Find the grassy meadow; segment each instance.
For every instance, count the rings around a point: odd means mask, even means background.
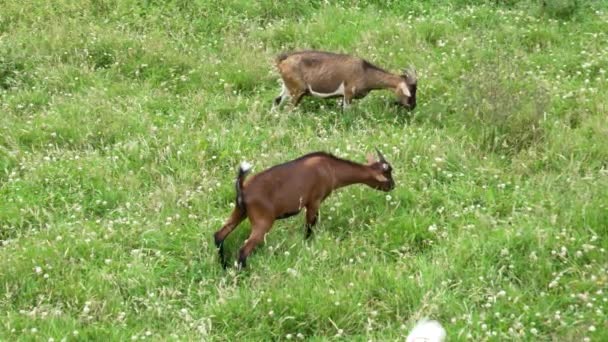
[[[608,341],[608,2],[588,0],[516,1],[415,0],[411,1],[164,1],[148,0],[0,1],[0,341],[180,340],[227,341],[297,340],[403,341],[414,323],[425,316],[441,321],[451,341]],[[324,201],[313,239],[304,242],[304,214],[277,222],[243,272],[220,268],[212,236],[233,210],[236,168],[241,161],[251,161],[255,172],[319,149],[360,162],[378,145],[394,168],[395,190],[387,194],[360,185],[342,189]],[[274,57],[282,51],[311,48],[353,53],[395,73],[413,64],[418,72],[418,107],[411,114],[392,106],[392,92],[375,91],[342,113],[338,101],[305,98],[299,107],[271,111],[272,100],[280,91]],[[225,242],[232,261],[251,228],[246,220]]]

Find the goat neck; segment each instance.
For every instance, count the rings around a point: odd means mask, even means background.
[[[354,184],[358,184],[361,183],[370,185],[374,179],[369,166],[352,162],[348,163],[339,161],[332,160],[327,162],[329,162],[329,166],[333,175],[333,188],[335,189]]]
[[[370,90],[375,89],[397,88],[400,83],[405,81],[399,76],[381,70],[375,69],[371,69],[366,71],[367,81],[366,79],[367,86]]]

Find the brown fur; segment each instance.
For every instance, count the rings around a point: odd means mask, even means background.
[[[257,244],[263,241],[265,235],[271,228],[275,220],[295,215],[306,208],[306,237],[310,236],[317,217],[320,203],[336,189],[353,184],[365,184],[373,188],[384,191],[391,191],[394,187],[391,165],[378,153],[378,160],[374,160],[373,156],[368,156],[368,164],[361,164],[339,158],[323,152],[316,152],[268,169],[253,176],[242,183],[242,193],[238,194],[242,198],[243,206],[237,205],[223,227],[215,233],[215,244],[219,248],[220,260],[225,268],[226,264],[224,257],[223,241],[246,217],[250,220],[252,227],[251,234],[239,252],[239,264],[244,267],[248,257]],[[239,178],[243,173],[239,170]]]
[[[348,55],[317,51],[302,51],[288,54],[284,53],[277,57],[276,62],[284,84],[288,90],[291,97],[292,104],[297,107],[303,96],[310,94],[309,88],[318,93],[328,94],[337,90],[342,83],[344,84],[343,104],[350,104],[353,98],[359,99],[365,97],[370,91],[378,89],[392,89],[396,94],[400,104],[411,109],[415,106],[415,90],[412,95],[412,90],[416,85],[417,81],[414,74],[397,75],[388,72],[360,58]],[[277,105],[283,100],[283,93],[274,100]]]

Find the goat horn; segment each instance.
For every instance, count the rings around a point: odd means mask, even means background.
[[[410,65],[408,68],[408,73],[407,71],[408,76],[415,80],[417,79],[417,75],[415,67],[414,67]]]
[[[386,162],[386,160],[382,154],[376,146],[375,149],[378,155],[380,163],[381,162]]]

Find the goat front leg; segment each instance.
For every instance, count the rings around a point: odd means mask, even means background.
[[[313,232],[313,227],[316,225],[318,217],[318,213],[319,203],[315,203],[306,207],[306,224],[305,239],[309,239],[312,236]]]

